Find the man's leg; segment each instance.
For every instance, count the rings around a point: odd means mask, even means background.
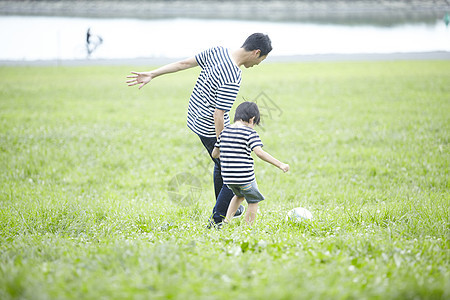
[[[220,162],[214,162],[213,176],[215,195],[217,201],[217,197],[218,198],[223,186],[223,179],[221,173]]]
[[[234,195],[232,191],[228,187],[228,186],[223,184],[223,179],[221,175],[220,160],[211,157],[212,151],[216,142],[216,138],[203,137],[199,135],[201,141],[214,163],[214,169],[213,173],[214,185],[216,201],[211,218],[213,219],[214,223],[218,223],[222,222],[226,215],[227,210],[230,202]],[[237,211],[241,215],[243,211],[243,208]]]
[[[226,216],[229,205],[234,195],[231,189],[229,189],[227,185],[223,184],[219,194],[216,200],[216,203],[213,210],[213,216],[212,216],[215,223],[219,223],[222,222],[225,217]]]

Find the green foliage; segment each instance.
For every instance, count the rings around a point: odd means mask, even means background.
[[[256,99],[261,108],[263,126],[259,131],[266,150],[292,167],[286,174],[255,158],[255,165],[259,186],[267,200],[261,203],[256,226],[249,228],[240,219],[220,230],[205,229],[213,204],[212,165],[198,138],[185,126],[187,104],[198,70],[191,70],[158,78],[141,90],[125,86],[125,77],[130,70],[124,67],[0,67],[0,102],[0,299],[171,299],[444,299],[449,297],[449,159],[450,63],[446,61],[376,62],[266,64],[243,72],[244,80],[237,102]],[[178,187],[181,194],[195,190],[195,200],[188,203],[176,202],[168,191],[177,187],[173,180],[180,174],[195,176],[195,187]],[[295,224],[284,221],[286,212],[297,205],[310,209],[315,217],[311,222]]]

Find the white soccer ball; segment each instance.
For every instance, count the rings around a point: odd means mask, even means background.
[[[286,221],[289,221],[297,223],[307,220],[311,220],[313,217],[312,213],[308,210],[304,208],[300,207],[296,207],[288,212],[286,216]]]

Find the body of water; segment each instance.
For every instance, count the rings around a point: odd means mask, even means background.
[[[55,17],[9,16],[0,16],[0,60],[21,61],[46,60],[68,60],[83,59],[87,57],[86,40],[86,31],[90,28],[91,37],[101,36],[102,42],[91,54],[91,59],[171,58],[178,58],[191,56],[206,48],[221,45],[232,48],[240,47],[247,36],[255,32],[267,33],[271,38],[274,49],[270,56],[312,55],[317,54],[398,53],[450,51],[450,28],[441,20],[436,20],[436,24],[413,24],[388,27],[359,25],[355,26],[345,25],[331,25],[302,23],[223,20],[183,19],[146,20],[134,19],[107,19]]]

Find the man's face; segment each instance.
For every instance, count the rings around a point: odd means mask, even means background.
[[[267,55],[262,56],[258,56],[260,55],[260,50],[255,50],[252,52],[252,56],[245,64],[244,62],[244,66],[247,68],[250,68],[256,65],[258,65],[264,60],[267,58]]]

